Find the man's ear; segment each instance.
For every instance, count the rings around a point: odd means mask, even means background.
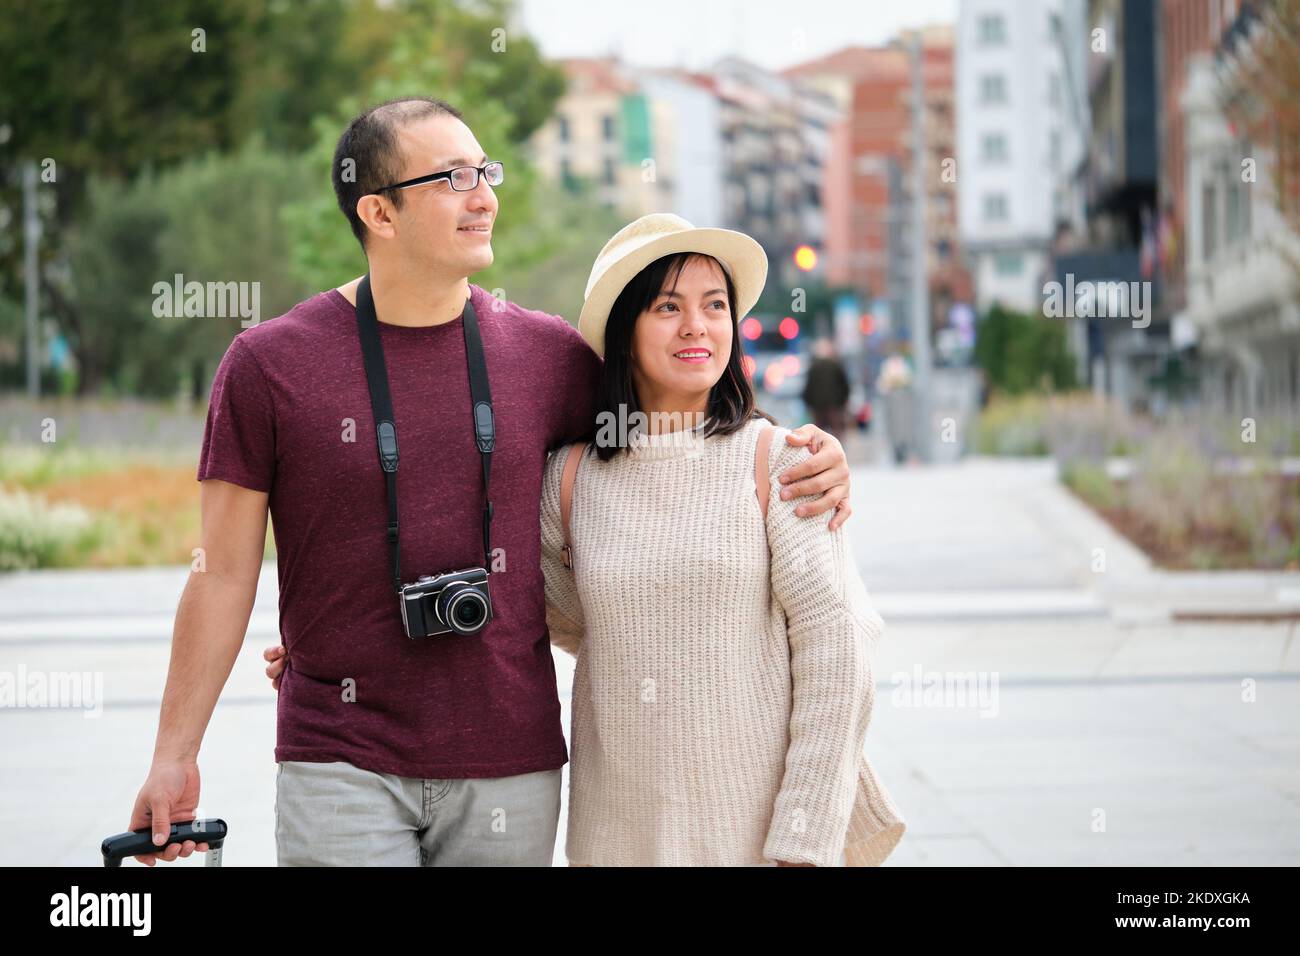
[[[393,224],[388,205],[381,197],[375,194],[366,194],[359,199],[357,205],[357,214],[370,231],[385,238],[391,238],[393,231]]]

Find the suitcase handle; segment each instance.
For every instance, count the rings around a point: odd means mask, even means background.
[[[151,828],[147,827],[110,836],[102,841],[101,848],[105,867],[120,867],[124,858],[161,852],[166,846],[183,843],[188,840],[196,843],[205,843],[209,846],[207,866],[220,866],[221,850],[228,831],[227,823],[218,817],[172,823],[168,838],[162,846],[153,844]]]

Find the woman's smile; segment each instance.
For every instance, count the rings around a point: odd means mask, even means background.
[[[707,364],[713,353],[710,349],[687,349],[674,353],[674,357],[690,364]]]

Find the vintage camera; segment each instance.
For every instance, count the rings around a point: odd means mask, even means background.
[[[469,568],[435,575],[422,575],[415,583],[403,585],[399,594],[401,613],[407,636],[413,639],[451,634],[472,635],[479,633],[493,617],[488,582],[488,572],[482,568]]]

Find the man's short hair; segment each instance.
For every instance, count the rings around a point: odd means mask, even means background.
[[[413,122],[433,116],[445,115],[461,119],[461,112],[444,101],[427,97],[402,97],[369,107],[351,121],[337,142],[331,176],[339,207],[350,223],[352,231],[365,251],[367,227],[358,215],[357,204],[360,198],[398,181],[402,171],[402,157],[397,135],[399,129]],[[403,202],[402,190],[387,193],[395,207],[401,209]],[[345,165],[351,174],[344,179]]]

